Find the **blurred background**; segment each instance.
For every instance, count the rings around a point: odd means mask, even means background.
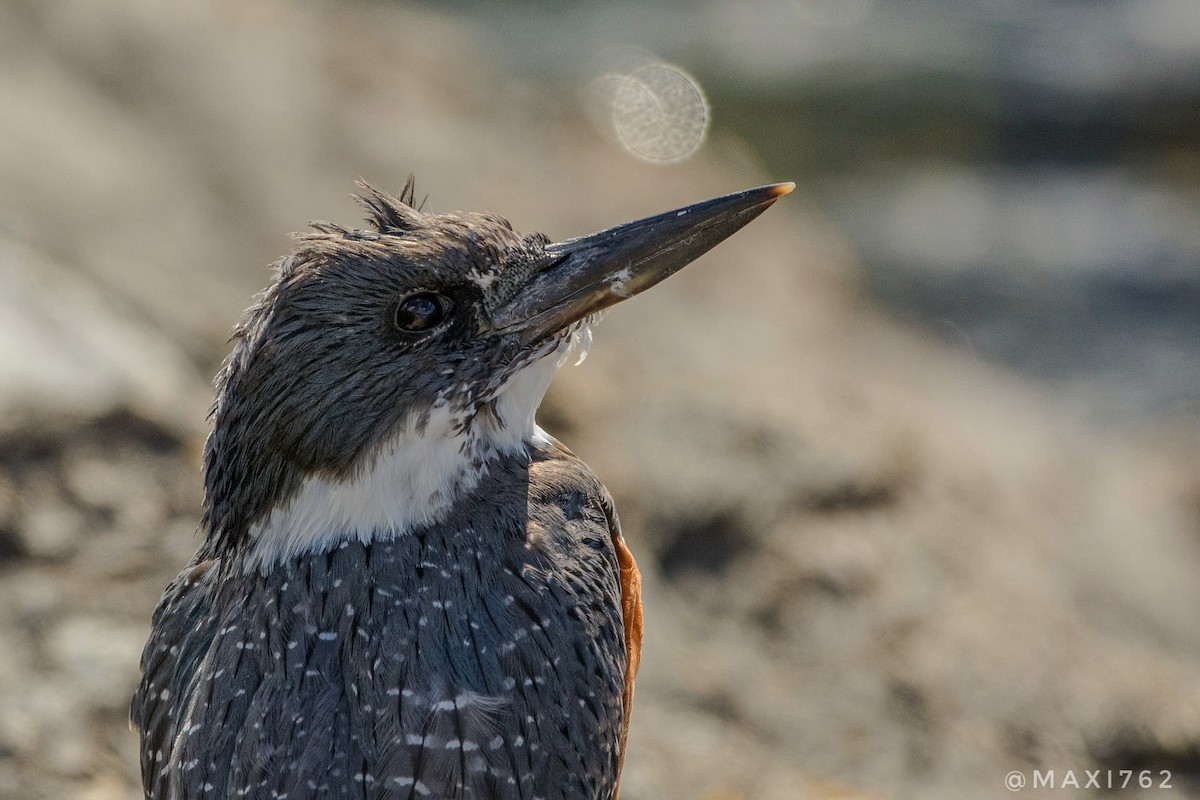
[[[1042,379],[1110,419],[1196,413],[1200,375],[1196,265],[1200,250],[1197,220],[1197,144],[1200,140],[1200,5],[1188,0],[950,2],[945,0],[762,0],[757,2],[561,4],[446,3],[441,6],[468,14],[494,36],[513,73],[567,91],[597,65],[579,57],[607,41],[642,46],[692,70],[713,103],[715,134],[740,139],[770,173],[790,176],[851,241],[874,296],[934,335]]]
[[[647,634],[623,798],[945,798],[1006,796],[1005,775],[1151,769],[1155,788],[1120,796],[1200,797],[1200,6],[1193,0],[781,0],[614,3],[154,0],[1,0],[0,31],[0,798],[138,798],[136,739],[126,728],[127,705],[156,598],[195,548],[205,415],[229,330],[308,219],[357,220],[348,195],[357,176],[396,192],[411,171],[428,210],[490,210],[559,239],[762,182],[795,179],[798,190],[690,269],[606,317],[586,365],[559,374],[540,421],[584,458],[610,487],[646,577]]]

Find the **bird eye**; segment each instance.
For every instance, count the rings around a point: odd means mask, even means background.
[[[430,292],[422,292],[404,298],[396,308],[394,322],[398,329],[408,332],[423,332],[436,327],[445,317],[450,302],[443,297]]]

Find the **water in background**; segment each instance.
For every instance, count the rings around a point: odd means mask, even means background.
[[[692,72],[709,97],[713,136],[740,136],[759,154],[771,176],[795,180],[849,235],[867,268],[870,289],[889,307],[982,356],[1049,382],[1084,407],[1111,420],[1200,417],[1200,1],[1188,0],[752,0],[658,3],[460,3],[447,4],[480,23],[479,30],[519,73],[576,86],[585,84],[600,52],[616,44],[643,47]]]

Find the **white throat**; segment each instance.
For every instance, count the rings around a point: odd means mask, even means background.
[[[301,555],[327,552],[345,543],[391,539],[441,520],[458,496],[475,488],[495,457],[547,444],[549,437],[536,425],[535,414],[557,370],[575,345],[587,345],[591,339],[585,328],[555,350],[514,374],[496,394],[496,418],[462,428],[447,403],[436,404],[419,433],[411,422],[363,469],[351,478],[341,481],[319,476],[307,477],[289,500],[273,509],[264,521],[252,525],[245,569],[264,573],[279,562]]]

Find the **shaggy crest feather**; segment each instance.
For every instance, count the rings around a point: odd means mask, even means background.
[[[356,181],[356,185],[364,193],[351,195],[355,200],[369,212],[367,220],[379,233],[392,234],[408,232],[419,226],[421,222],[421,214],[415,203],[415,176],[410,174],[398,197],[394,197],[361,179]]]

